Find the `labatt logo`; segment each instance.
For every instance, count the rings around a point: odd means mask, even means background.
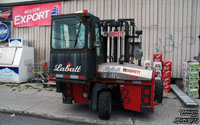
[[[54,71],[58,71],[69,72],[81,72],[81,66],[77,66],[74,68],[72,68],[72,66],[71,62],[68,62],[66,66],[63,66],[63,64],[59,64],[55,65]]]

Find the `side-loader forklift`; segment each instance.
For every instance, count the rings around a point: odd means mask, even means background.
[[[140,112],[153,112],[156,102],[162,102],[163,92],[163,88],[162,81],[158,80],[155,80],[155,70],[153,69],[141,66],[141,61],[142,55],[141,44],[135,43],[135,39],[141,37],[142,31],[136,29],[134,19],[103,20],[99,20],[99,18],[91,14],[86,10],[83,10],[82,13],[64,14],[62,15],[52,16],[50,59],[50,74],[52,79],[56,80],[56,91],[62,93],[63,103],[69,104],[78,103],[88,103],[89,107],[94,110],[97,110],[100,118],[103,119],[109,119],[111,115],[111,109],[113,104],[120,104],[125,109]],[[137,64],[135,63],[137,59]]]

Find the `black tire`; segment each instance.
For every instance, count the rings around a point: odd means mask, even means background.
[[[98,113],[100,118],[106,120],[110,119],[111,113],[112,103],[111,96],[111,92],[109,91],[103,91],[99,93],[98,104]]]
[[[47,88],[47,84],[44,84],[43,82],[43,88]]]
[[[154,100],[158,102],[158,103],[162,103],[163,97],[163,81],[161,80],[155,80],[155,96]]]

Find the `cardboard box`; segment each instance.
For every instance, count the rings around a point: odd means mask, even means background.
[[[188,91],[188,87],[187,89],[186,85],[183,86],[183,90],[186,94]]]
[[[188,63],[186,62],[184,62],[182,66],[183,69],[187,69],[187,67]]]
[[[188,90],[193,89],[199,89],[199,88],[198,84],[197,86],[191,85],[187,85]]]
[[[162,78],[162,71],[160,70],[156,70],[155,73],[156,77]]]
[[[172,62],[170,61],[163,61],[162,64],[163,65],[162,69],[165,70],[171,71],[172,67]]]
[[[182,78],[185,78],[185,80],[187,76],[187,72],[186,71],[182,71]]]
[[[190,77],[200,78],[199,77],[199,72],[187,72],[187,76]]]
[[[199,68],[199,62],[190,62],[187,64],[187,68]]]
[[[199,94],[198,89],[192,89],[188,91],[188,95],[193,98],[199,98]]]
[[[199,68],[188,68],[187,71],[192,72],[198,72],[199,70]]]
[[[157,70],[162,70],[162,62],[153,62],[153,68],[155,68]]]
[[[162,62],[162,54],[153,54],[153,62]]]
[[[193,81],[187,80],[186,88],[187,86],[188,90],[195,89],[199,89],[199,85],[198,81]]]
[[[144,62],[144,66],[147,67],[152,67],[152,62],[149,60],[145,60]]]
[[[183,79],[182,82],[183,87],[185,84],[185,87],[187,83],[187,79]]]
[[[191,62],[187,64],[187,71],[192,72],[198,72],[200,68],[199,67],[199,62]]]
[[[199,80],[199,72],[187,72],[187,76],[186,76],[188,80]]]
[[[186,93],[187,91],[187,79],[183,79],[182,82],[182,86],[183,86],[182,90]]]

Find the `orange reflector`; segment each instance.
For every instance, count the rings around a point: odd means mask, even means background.
[[[82,13],[84,14],[88,14],[88,10],[84,9]]]

